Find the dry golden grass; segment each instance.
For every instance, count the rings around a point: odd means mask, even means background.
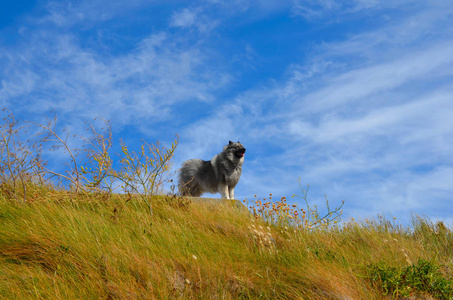
[[[177,144],[177,139],[167,148],[144,142],[139,151],[133,151],[123,144],[119,162],[114,162],[111,154],[112,138],[109,121],[103,121],[99,127],[89,124],[87,137],[72,135],[65,129],[58,129],[54,112],[44,125],[16,120],[13,114],[8,111],[0,127],[0,299],[382,299],[398,297],[453,299],[453,236],[452,231],[440,222],[435,224],[423,219],[415,219],[411,227],[403,228],[382,218],[361,223],[353,221],[338,226],[342,206],[331,209],[326,198],[327,213],[321,215],[316,206],[310,206],[307,198],[308,188],[301,186],[301,195],[295,195],[304,206],[303,210],[287,203],[286,197],[274,202],[271,195],[267,200],[254,198],[248,211],[226,201],[195,201],[175,197],[149,196],[159,193],[170,172],[171,159]],[[61,171],[48,169],[45,149],[67,154],[68,160]],[[84,146],[75,150],[68,146],[79,142]],[[39,129],[36,137],[27,136],[27,132]]]
[[[0,193],[0,298],[9,299],[274,299],[387,299],[381,288],[366,278],[365,267],[370,263],[383,261],[392,266],[408,266],[421,258],[441,264],[446,278],[450,278],[452,274],[453,243],[451,230],[440,224],[434,225],[425,220],[417,219],[411,228],[402,228],[382,219],[360,224],[352,221],[340,227],[334,226],[311,230],[267,223],[246,210],[237,208],[234,204],[220,200],[216,203],[169,197],[152,197],[153,211],[152,217],[143,201],[122,195],[100,194],[79,195],[46,187],[29,186],[30,196],[27,203],[18,202],[4,193]]]

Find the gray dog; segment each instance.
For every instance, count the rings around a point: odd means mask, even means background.
[[[205,193],[215,193],[219,192],[224,199],[234,199],[234,189],[240,178],[242,171],[242,167],[246,150],[240,142],[234,143],[229,140],[229,144],[225,146],[222,152],[215,156],[210,161],[206,161],[199,159],[193,159],[185,161],[182,165],[180,172],[178,185],[181,196],[194,196],[198,197]]]

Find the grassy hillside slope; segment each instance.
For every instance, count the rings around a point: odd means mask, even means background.
[[[359,224],[353,221],[341,227],[334,226],[312,230],[269,224],[228,202],[209,203],[169,197],[152,197],[153,213],[138,199],[128,199],[124,196],[95,194],[79,195],[70,192],[36,188],[27,203],[20,203],[0,193],[0,299],[9,299],[381,299],[407,296],[425,299],[453,299],[451,283],[453,250],[453,237],[451,231],[440,223],[435,225],[419,218],[411,228],[401,228],[382,219]]]
[[[308,188],[301,187],[299,202],[307,204],[304,210],[288,204],[284,198],[278,201],[253,199],[248,211],[226,201],[195,201],[176,197],[150,196],[162,193],[164,186],[171,181],[171,161],[178,142],[177,136],[168,148],[157,142],[150,144],[144,141],[135,151],[121,141],[121,152],[114,154],[111,128],[108,120],[96,119],[88,123],[83,137],[57,125],[56,112],[51,112],[43,124],[18,120],[10,110],[2,109],[5,115],[0,124],[0,299],[373,299],[398,298],[453,299],[453,232],[441,223],[434,224],[424,219],[416,219],[410,228],[403,228],[382,218],[358,224],[354,221],[338,226],[337,222],[341,214],[341,206],[331,210],[326,199],[327,212],[322,214],[307,201]]]

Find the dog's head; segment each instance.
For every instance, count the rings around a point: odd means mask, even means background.
[[[229,141],[229,144],[224,147],[224,152],[234,155],[235,158],[240,159],[244,157],[245,155],[246,149],[239,141],[236,143]]]

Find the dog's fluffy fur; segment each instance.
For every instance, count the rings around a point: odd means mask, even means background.
[[[234,189],[240,178],[242,171],[242,167],[246,150],[240,142],[234,143],[229,140],[229,144],[225,146],[222,152],[215,156],[210,161],[206,161],[199,159],[192,159],[184,162],[180,171],[178,185],[180,194],[184,196],[194,196],[198,197],[205,193],[220,193],[222,198],[227,199],[234,199]]]

